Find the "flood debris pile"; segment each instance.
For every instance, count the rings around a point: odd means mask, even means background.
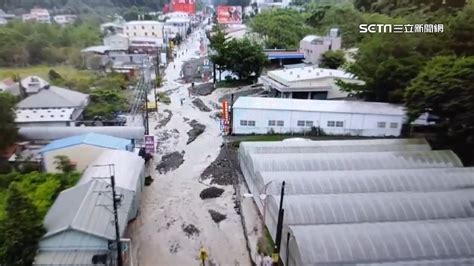
[[[201,199],[205,199],[214,198],[220,197],[225,190],[224,189],[212,186],[213,187],[209,187],[201,191],[200,195],[199,195]]]
[[[224,220],[226,219],[226,215],[220,213],[214,210],[208,210],[210,215],[212,219],[215,223],[219,223]]]
[[[158,119],[160,120],[155,128],[156,129],[161,128],[167,125],[170,120],[171,120],[172,116],[173,115],[171,111],[167,109],[163,110],[163,113],[160,113]]]
[[[186,235],[186,236],[190,238],[194,236],[199,236],[200,232],[200,231],[195,225],[191,224],[184,224],[183,222],[182,227],[182,229]]]
[[[206,106],[202,100],[198,98],[197,98],[192,101],[193,105],[197,107],[200,111],[206,112],[210,112],[212,110],[207,106]]]
[[[231,161],[234,156],[236,161],[237,159],[235,153],[230,150],[226,153],[225,147],[222,147],[220,152],[218,156],[215,161],[214,161],[205,169],[201,175],[201,180],[211,179],[210,184],[227,185],[231,185],[235,183],[237,177],[234,173],[233,169],[233,165]]]
[[[195,86],[188,89],[189,90],[191,94],[202,96],[206,96],[212,94],[212,93],[215,89],[215,87],[213,83],[204,83]]]
[[[194,141],[197,137],[203,133],[206,127],[194,119],[187,123],[193,128],[187,132],[189,138],[188,139],[187,144],[189,144]]]
[[[161,174],[163,174],[176,169],[184,162],[184,157],[185,151],[179,152],[176,151],[165,155],[162,158],[161,162],[157,165],[156,170]]]

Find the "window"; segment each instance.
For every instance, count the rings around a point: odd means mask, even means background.
[[[146,29],[144,28],[146,27],[142,26],[142,30]]]
[[[312,127],[313,125],[313,121],[306,121],[306,127]]]
[[[305,121],[301,120],[298,120],[297,122],[297,126],[304,126],[305,125]]]
[[[240,125],[243,126],[247,126],[247,120],[240,120]]]
[[[145,32],[145,36],[149,35],[147,34],[149,33]]]
[[[336,127],[343,127],[344,125],[343,121],[336,121]]]
[[[277,122],[277,126],[284,126],[284,121],[282,120],[278,120]]]
[[[134,36],[137,36],[136,32],[135,34],[134,32]]]
[[[335,125],[335,121],[328,121],[327,124],[328,127],[334,127]]]
[[[276,121],[274,120],[268,120],[268,126],[275,126],[276,125]]]
[[[394,128],[394,129],[398,128],[398,123],[390,123],[390,128]]]
[[[385,128],[386,127],[386,123],[384,122],[378,122],[377,125],[378,128]]]
[[[249,120],[248,122],[248,126],[255,126],[255,121]]]

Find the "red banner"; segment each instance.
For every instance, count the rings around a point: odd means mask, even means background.
[[[241,24],[242,22],[242,7],[240,6],[218,6],[217,9],[217,19],[219,24]]]
[[[229,125],[230,121],[229,114],[229,106],[228,101],[223,101],[222,106],[223,111],[222,115],[224,122],[225,125]]]
[[[171,0],[171,7],[172,11],[186,12],[186,13],[190,14],[194,14],[196,11],[196,5],[195,0]]]

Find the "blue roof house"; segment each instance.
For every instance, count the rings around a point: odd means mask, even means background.
[[[131,141],[127,139],[119,138],[101,134],[91,133],[74,136],[56,140],[43,147],[40,152],[42,156],[43,164],[44,169],[48,172],[57,172],[55,161],[55,157],[59,155],[67,156],[76,166],[77,170],[81,172],[84,170],[101,155],[104,151],[113,150],[128,150],[131,146]]]

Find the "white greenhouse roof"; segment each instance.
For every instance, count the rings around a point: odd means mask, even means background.
[[[377,263],[387,262],[392,263],[413,260],[429,260],[463,258],[469,258],[474,256],[474,219],[455,219],[453,220],[436,220],[401,222],[348,224],[338,225],[294,226],[285,227],[283,234],[285,242],[286,242],[286,233],[290,232],[293,237],[290,241],[290,257],[298,258],[296,262],[298,266],[325,264],[340,264]],[[286,247],[286,243],[281,246]],[[293,244],[296,243],[297,249]]]
[[[257,172],[253,181],[259,189],[263,188],[265,184],[269,184],[266,193],[270,195],[280,194],[282,181],[286,181],[285,194],[292,195],[315,194],[369,193],[378,192],[417,191],[438,191],[470,188],[474,188],[474,167],[460,168],[432,168],[410,169],[381,169],[350,171],[332,171],[288,172],[284,171],[272,172]]]
[[[258,171],[322,171],[345,170],[385,169],[435,168],[456,167],[463,167],[459,158],[451,150],[439,150],[435,151],[405,152],[360,152],[356,154],[352,153],[336,153],[286,154],[273,154],[270,156],[266,154],[253,154],[249,156],[249,170]]]
[[[144,164],[144,160],[140,157],[132,152],[120,150],[106,150],[92,163],[88,167],[84,172],[78,184],[84,184],[96,179],[104,180],[105,182],[110,183],[110,177],[113,173],[115,177],[115,184],[119,187],[136,192],[145,167]],[[108,166],[113,165],[114,167]]]
[[[72,116],[76,108],[47,108],[45,109],[17,109],[15,112],[16,116],[14,121],[18,123],[37,122],[66,122],[72,120]]]
[[[232,108],[241,109],[268,110],[283,110],[292,111],[315,112],[344,113],[378,115],[382,115],[405,116],[405,112],[404,107],[387,103],[354,101],[332,100],[308,100],[279,98],[255,97],[244,97],[238,97]]]
[[[376,193],[335,194],[313,195],[289,195],[284,197],[283,206],[285,210],[284,217],[284,223],[288,225],[313,225],[336,224],[365,223],[406,221],[463,218],[474,217],[474,209],[471,204],[474,200],[474,189],[467,189],[437,192],[410,192]],[[273,220],[266,220],[273,223],[268,227],[276,229],[280,196],[270,196],[267,200],[267,213]]]
[[[283,81],[287,85],[287,83],[292,82],[310,80],[315,80],[328,78],[347,79],[355,79],[353,74],[340,70],[322,68],[318,68],[314,66],[310,66],[306,67],[297,68],[289,69],[282,69],[278,70],[268,71],[267,75],[272,78]]]
[[[48,250],[39,250],[35,258],[33,265],[91,265],[92,259],[94,255],[107,254],[111,251],[108,250],[61,250],[63,251],[55,250],[56,251]]]
[[[314,141],[307,139],[287,139],[282,141],[271,141],[267,142],[263,141],[251,142],[241,142],[239,148],[239,153],[247,155],[252,154],[260,154],[265,153],[269,154],[280,153],[308,153],[331,152],[344,152],[397,151],[426,151],[431,150],[431,148],[425,139],[371,139],[349,140],[340,140]]]

